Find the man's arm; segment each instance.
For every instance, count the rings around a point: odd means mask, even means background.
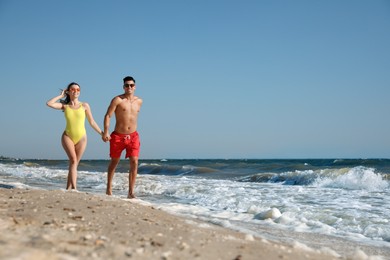
[[[102,137],[103,141],[106,142],[110,140],[109,130],[110,124],[110,119],[112,115],[115,111],[118,104],[118,97],[115,97],[111,102],[108,108],[104,118],[104,131]]]

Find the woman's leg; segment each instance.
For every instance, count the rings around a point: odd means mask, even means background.
[[[69,159],[69,168],[67,184],[66,190],[73,189],[77,189],[77,168],[83,154],[85,150],[87,142],[87,139],[85,135],[76,145],[73,142],[67,135],[63,134],[62,137],[62,144],[65,151]]]
[[[87,136],[85,135],[75,146],[76,153],[77,157],[77,167],[86,149],[87,143]]]

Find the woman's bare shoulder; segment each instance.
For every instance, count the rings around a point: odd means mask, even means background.
[[[82,102],[82,107],[83,105],[84,109],[89,109],[90,107],[88,103],[86,102]]]

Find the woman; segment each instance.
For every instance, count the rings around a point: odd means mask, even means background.
[[[62,90],[61,94],[49,100],[46,104],[53,109],[62,110],[64,113],[66,121],[66,128],[62,136],[62,145],[69,159],[69,170],[67,182],[67,190],[73,189],[77,191],[77,168],[79,163],[86,148],[87,142],[87,137],[85,127],[85,115],[87,118],[89,123],[94,130],[102,136],[102,132],[101,130],[94,120],[92,114],[90,107],[87,103],[79,101],[80,87],[77,83],[73,82],[68,85],[67,90]],[[60,100],[61,98],[65,98],[64,100]]]

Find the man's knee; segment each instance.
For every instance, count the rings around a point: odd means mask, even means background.
[[[138,166],[138,157],[130,157],[129,156],[130,166],[134,167]]]
[[[119,163],[120,159],[121,158],[111,158],[111,160],[109,164],[109,169],[116,168]]]
[[[110,163],[113,164],[118,164],[120,160],[120,158],[111,158],[111,159]]]

